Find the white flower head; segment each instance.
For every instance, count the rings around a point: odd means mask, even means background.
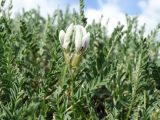
[[[66,33],[62,30],[60,31],[59,36],[60,43],[63,49],[64,49],[63,53],[64,51],[64,56],[66,63],[70,65],[71,67],[76,68],[80,62],[82,57],[82,54],[86,49],[89,43],[90,39],[90,33],[88,32],[86,32],[86,28],[82,27],[84,26],[78,25],[74,25],[72,24],[67,28]],[[72,35],[75,34],[75,51],[74,53],[70,53],[68,49],[68,46],[71,40],[69,39],[71,39],[71,35]]]
[[[88,32],[86,32],[86,30],[83,26],[79,25],[76,25],[75,28],[76,33],[75,38],[75,46],[76,52],[78,52],[86,50],[87,47],[89,43],[90,39],[90,33]]]
[[[74,27],[73,23],[67,28],[66,33],[65,33],[62,29],[59,34],[59,39],[62,46],[62,48],[67,49],[70,42],[70,38],[73,32]]]

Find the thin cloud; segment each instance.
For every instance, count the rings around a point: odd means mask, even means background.
[[[117,3],[118,0],[115,0],[115,2],[105,2],[108,0],[98,0],[99,6],[101,6],[100,9],[87,9],[86,11],[86,15],[88,19],[89,24],[90,23],[95,19],[96,22],[99,22],[99,20],[103,14],[102,24],[103,24],[104,26],[108,19],[110,19],[108,26],[109,33],[111,33],[119,21],[124,24],[125,24],[126,20],[125,19],[125,13],[121,10],[119,5]],[[160,14],[160,1],[158,0],[151,0],[145,1],[147,0],[142,0],[138,2],[139,7],[141,8],[142,12],[138,15],[139,25],[143,25],[145,22],[146,26],[146,34],[147,34],[156,27],[157,23],[158,24],[160,20],[159,12]]]
[[[109,18],[109,20],[108,29],[110,34],[119,21],[124,24],[125,24],[126,20],[125,19],[125,13],[123,12],[118,4],[118,1],[120,0],[97,0],[97,1],[99,8],[100,9],[86,8],[85,14],[88,19],[88,23],[93,23],[91,22],[95,19],[96,22],[99,22],[100,19],[103,15],[103,17],[101,21],[103,25],[105,25]],[[41,14],[41,16],[42,14],[45,18],[49,13],[51,16],[55,9],[59,8],[65,10],[67,4],[63,2],[61,1],[63,0],[14,0],[12,1],[13,5],[13,15],[22,11],[22,8],[26,9],[24,10],[29,10],[33,8],[37,8],[39,5]],[[146,23],[146,29],[147,29],[146,33],[148,33],[153,29],[154,29],[159,22],[160,20],[160,15],[159,17],[160,9],[160,0],[141,0],[137,2],[139,3],[138,4],[141,9],[141,13],[137,16],[139,16],[139,24],[142,25],[145,23]],[[77,1],[76,3],[69,3],[70,5],[70,9],[71,13],[74,7],[75,8],[77,12],[79,10],[79,6]]]
[[[52,14],[57,7],[58,9],[58,7],[61,3],[58,1],[54,0],[54,4],[51,4],[52,1],[50,0],[12,0],[13,6],[13,11],[12,9],[13,13],[13,16],[18,13],[21,13],[22,12],[22,8],[23,8],[28,11],[29,10],[34,8],[38,9],[36,8],[40,7],[40,11],[41,15],[45,17],[49,14]]]
[[[155,28],[158,23],[159,25],[160,18],[160,14],[159,16],[160,10],[160,1],[158,0],[150,0],[146,1],[140,1],[139,4],[140,8],[141,6],[142,12],[139,16],[139,20],[141,24],[144,24],[145,22],[147,31],[148,32]]]
[[[94,20],[97,22],[99,22],[100,18],[102,17],[101,23],[104,25],[106,25],[106,23],[109,19],[109,24],[107,25],[108,27],[108,33],[110,34],[116,26],[119,23],[117,22],[122,22],[120,23],[125,24],[126,20],[125,22],[125,13],[123,13],[119,7],[115,4],[110,3],[106,3],[101,6],[101,2],[100,4],[101,8],[99,9],[87,9],[85,13],[86,13],[86,16],[88,20],[89,25],[91,22],[92,24],[93,19]]]

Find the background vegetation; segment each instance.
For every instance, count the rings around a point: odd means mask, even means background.
[[[89,24],[87,28],[91,35],[90,47],[88,48],[78,69],[75,73],[74,82],[73,101],[70,100],[70,95],[68,95],[68,90],[70,83],[70,75],[64,59],[58,36],[61,29],[65,30],[70,23],[73,23],[86,25],[86,19],[84,15],[83,6],[84,8],[83,0],[80,0],[80,13],[74,12],[71,14],[67,8],[65,12],[61,10],[56,10],[53,14],[46,19],[41,16],[38,10],[25,11],[20,15],[14,18],[11,18],[12,4],[6,5],[4,0],[2,0],[0,7],[0,92],[0,120],[96,120],[100,119],[109,120],[160,120],[160,70],[159,51],[160,43],[156,39],[158,28],[154,30],[146,37],[144,37],[145,27],[143,26],[138,26],[137,18],[126,16],[127,26],[126,28],[119,23],[110,36],[106,35],[107,28],[98,23],[93,22],[90,26]]]

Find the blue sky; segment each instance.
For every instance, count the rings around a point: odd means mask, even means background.
[[[139,0],[101,0],[102,4],[105,3],[117,4],[123,12],[131,15],[136,15],[134,14],[139,15],[137,14],[141,13],[141,9],[138,5]],[[85,9],[93,8],[94,9],[98,9],[102,6],[99,5],[99,1],[97,0],[84,0],[85,2]],[[63,1],[65,5],[67,5],[78,4],[79,2],[79,0],[66,0],[64,1]],[[54,2],[53,3],[54,5]]]
[[[141,11],[138,5],[138,0],[121,0],[117,1],[112,0],[108,1],[103,1],[101,2],[105,3],[109,2],[107,3],[117,4],[123,12],[127,13],[128,14],[132,14],[130,15],[135,14],[137,14],[141,12]],[[100,7],[98,4],[97,0],[95,0],[95,2],[90,1],[92,0],[87,0],[86,3],[87,7],[96,8],[94,9],[99,9]]]
[[[126,13],[131,16],[139,16],[138,18],[140,26],[141,25],[146,24],[146,29],[147,33],[156,27],[156,26],[160,21],[160,14],[159,16],[160,10],[160,0],[84,0],[85,2],[85,14],[88,19],[88,24],[89,24],[94,20],[98,22],[102,15],[103,15],[103,19],[101,21],[103,25],[106,25],[106,22],[109,18],[111,22],[108,25],[109,32],[111,32],[117,24],[117,22],[121,22],[122,24],[126,23],[125,19],[125,15]],[[42,15],[42,16],[46,17],[48,13],[49,14],[52,15],[55,9],[59,8],[60,9],[65,10],[66,6],[69,5],[71,10],[74,8],[78,11],[79,9],[79,0],[12,0],[13,4],[13,16],[17,13],[21,12],[22,8],[25,8],[25,10],[29,10],[33,8],[37,8],[37,6],[40,6],[40,11]]]
[[[118,2],[118,4],[123,11],[124,12],[128,13],[129,14],[139,14],[141,11],[140,7],[138,5],[138,1],[140,0],[122,0]]]

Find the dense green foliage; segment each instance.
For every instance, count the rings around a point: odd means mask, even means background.
[[[0,7],[0,71],[0,120],[73,120],[96,120],[100,119],[109,120],[151,120],[149,119],[156,120],[160,119],[160,71],[159,50],[160,44],[156,40],[157,28],[146,37],[144,37],[145,27],[139,27],[137,19],[126,16],[127,26],[126,28],[119,23],[110,36],[106,35],[107,28],[98,23],[93,22],[90,26],[89,24],[87,28],[91,35],[91,39],[90,44],[78,68],[74,73],[74,77],[72,78],[64,59],[58,36],[61,29],[65,30],[70,23],[82,24],[85,25],[86,21],[83,10],[84,6],[81,0],[80,15],[77,12],[69,13],[68,8],[65,13],[60,10],[56,10],[53,15],[45,19],[41,16],[38,10],[33,10],[26,12],[14,18],[10,17],[12,9],[11,3],[8,7],[5,6],[5,2],[2,1]],[[71,97],[69,93],[70,82],[74,82],[74,89]]]

